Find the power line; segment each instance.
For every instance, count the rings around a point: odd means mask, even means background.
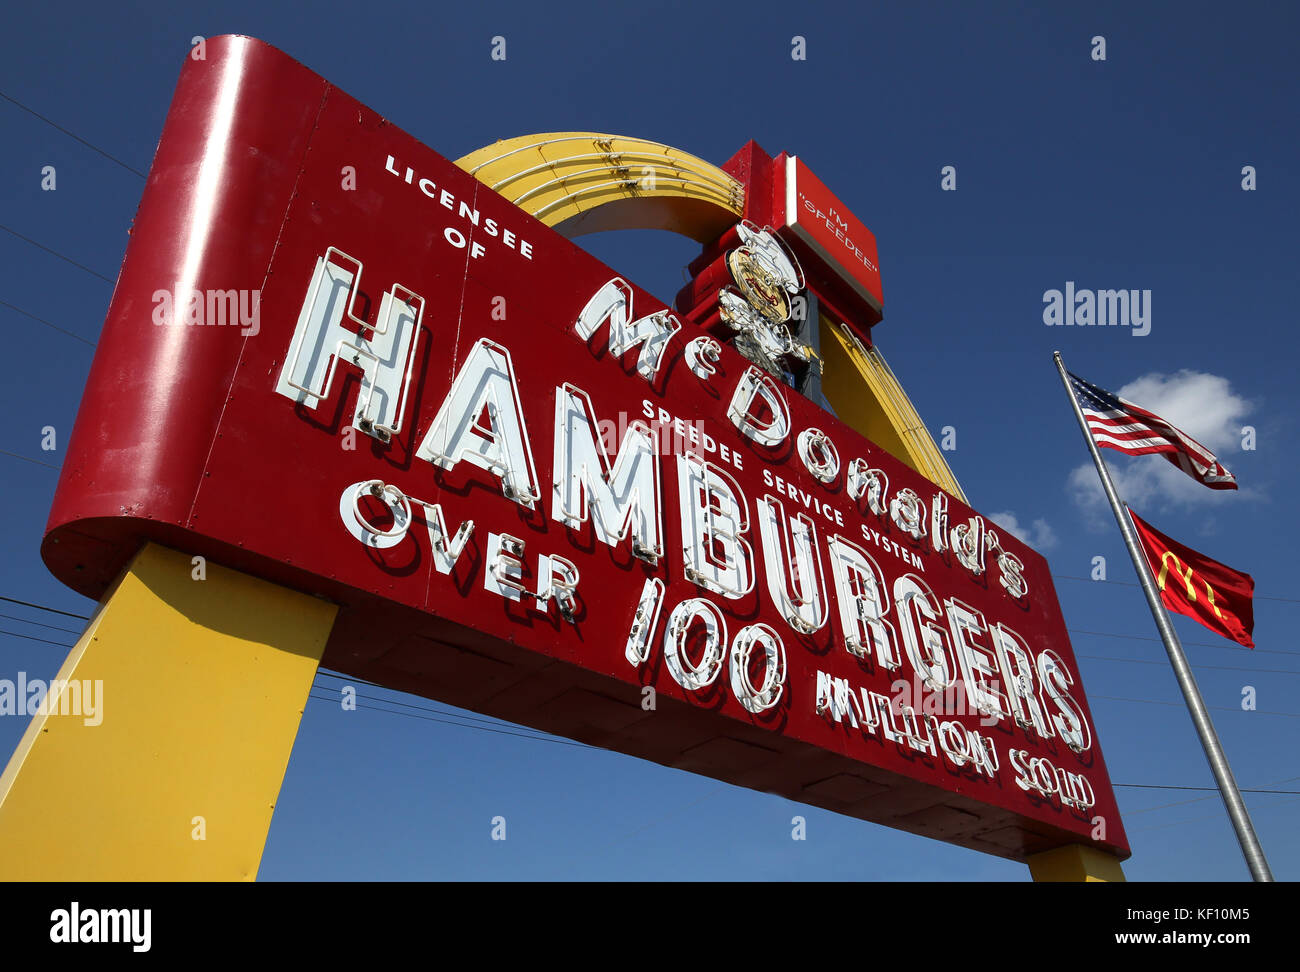
[[[0,305],[8,308],[31,319],[65,335],[73,338],[86,344],[91,347],[95,347],[95,342],[89,340],[79,335],[65,329],[3,300],[0,300]]]
[[[1185,642],[1180,642],[1185,646],[1216,648],[1228,650],[1249,651],[1255,653],[1269,653],[1289,655],[1300,655],[1300,651],[1295,650],[1248,648],[1242,646],[1222,644],[1190,642]],[[1148,636],[1140,636],[1106,632],[1090,631],[1081,629],[1067,628],[1068,633],[1073,634],[1153,642],[1159,642],[1160,639]]]
[[[1289,674],[1300,675],[1300,670],[1282,669],[1283,670],[1253,668],[1241,666],[1226,666],[1204,665],[1199,664],[1194,667],[1198,670],[1216,670],[1268,674]],[[1079,654],[1075,658],[1083,658],[1139,664],[1162,666],[1167,666],[1169,662],[1153,660],[1124,658],[1112,656],[1102,656]]]
[[[57,257],[112,285],[114,280],[74,260],[67,256],[13,230],[7,226],[0,224],[0,229],[23,241]]]
[[[3,92],[0,92],[0,97],[25,111],[64,134],[132,173],[142,178],[148,178],[145,174],[67,129]]]
[[[581,748],[592,749],[597,748],[573,741],[546,736],[515,732],[420,715],[414,713],[358,704],[358,708],[373,710],[438,723],[492,733]],[[337,705],[340,701],[335,698],[309,695],[310,699]]]
[[[1114,783],[1113,787],[1138,788],[1172,790],[1197,791],[1216,793],[1220,791],[1218,787],[1169,785],[1141,784],[1128,784]],[[1300,795],[1300,790],[1278,790],[1258,788],[1239,788],[1239,791],[1245,793],[1272,793],[1284,795]]]
[[[42,465],[57,471],[61,468],[46,462],[4,450],[0,450],[0,454],[6,455],[15,458],[32,463]]]
[[[1138,814],[1176,807],[1189,805],[1195,803],[1213,799],[1213,795],[1199,797],[1151,807],[1134,810],[1124,811],[1124,816],[1131,817]]]
[[[1210,791],[1209,795],[1131,811],[1125,811],[1124,816],[1130,817],[1143,813],[1183,806],[1214,799],[1218,788],[1206,787],[1157,787],[1153,785],[1148,788],[1189,789],[1196,789]],[[1219,814],[1215,814],[1189,820],[1169,822],[1133,830],[1129,832],[1135,834],[1219,818]],[[1273,781],[1265,786],[1275,786],[1300,780],[1300,776]],[[1242,792],[1267,792],[1282,793],[1295,791],[1285,791],[1253,789]],[[1272,809],[1279,806],[1289,806],[1297,801],[1291,800],[1264,809]]]
[[[1221,819],[1221,814],[1213,814],[1197,818],[1193,818],[1189,820],[1170,822],[1137,829],[1130,833],[1135,834],[1154,831],[1187,824]],[[1294,804],[1300,801],[1292,800],[1273,805],[1262,809],[1265,812]]]
[[[317,675],[323,677],[335,678],[351,682],[356,682],[365,685],[380,688],[384,687],[378,683],[360,678],[349,676],[345,674],[319,669]]]
[[[457,720],[472,720],[467,721],[433,718],[428,715],[418,716],[411,713],[375,706],[357,704],[359,708],[399,715],[407,715],[420,719],[449,725],[547,742],[594,750],[599,748],[575,741],[562,739],[548,734],[534,734],[532,730],[516,731],[506,727],[512,724],[459,714],[439,709],[405,703],[398,700],[372,697],[358,694],[357,699],[399,706],[420,712],[452,716]],[[76,646],[0,629],[0,635],[7,635],[67,648]],[[345,676],[327,672],[317,672],[320,675],[382,687],[362,679],[349,679]],[[308,695],[310,699],[337,704],[339,699],[329,696]],[[331,691],[324,686],[313,685],[312,688],[319,691]],[[27,622],[23,619],[7,615],[0,615],[27,623],[40,624],[36,622]],[[58,629],[77,634],[70,629]],[[6,598],[0,598],[4,600],[14,600]],[[478,725],[472,723],[483,723]]]
[[[1089,699],[1101,699],[1125,702],[1147,704],[1157,704],[1182,708],[1186,703],[1149,699],[1139,699],[1101,695],[1089,695]],[[1258,709],[1242,710],[1233,707],[1221,706],[1206,706],[1210,709],[1232,712],[1245,711],[1260,715],[1270,715],[1295,718],[1300,718],[1300,713],[1293,713]]]
[[[1213,799],[1217,792],[1217,788],[1210,788],[1205,789],[1214,791],[1208,796],[1200,797],[1134,810],[1125,811],[1124,816],[1129,817],[1144,813],[1181,806]],[[1300,777],[1291,777],[1269,782],[1263,786],[1276,786],[1300,780]]]
[[[34,603],[16,599],[4,596],[0,596],[0,601],[18,604],[24,606],[57,614],[89,621],[90,617]]]
[[[1132,587],[1140,587],[1136,583],[1113,580],[1097,580],[1089,578],[1066,575],[1053,574],[1050,575],[1055,579],[1078,581],[1095,584],[1114,584]],[[1290,603],[1300,603],[1300,598],[1293,598],[1253,593],[1253,598],[1257,600],[1269,600]]]
[[[1237,666],[1223,666],[1197,665],[1198,669],[1239,671],[1247,673],[1270,674],[1276,673],[1285,674],[1300,674],[1300,670],[1285,670],[1259,669]],[[0,596],[0,600],[83,620],[89,620],[88,616],[72,613],[17,599]],[[1099,695],[1091,695],[1088,697],[1117,701],[1147,704],[1157,704],[1177,707],[1182,703],[1151,699],[1137,699]],[[1162,665],[1164,662],[1140,659],[1132,659],[1110,656],[1079,655],[1078,657],[1100,660],[1157,665]],[[471,717],[436,709],[423,708],[394,700],[384,699],[375,699],[363,696],[358,697],[414,708],[442,715],[451,715],[462,719]],[[377,688],[384,688],[384,686],[366,680],[332,672],[320,671],[318,675],[352,682],[356,682]],[[1089,634],[1108,637],[1132,638],[1138,640],[1157,640],[1138,637],[1098,632],[1085,632],[1076,630],[1072,633]],[[1300,718],[1300,713],[1291,713],[1266,710],[1248,710],[1271,715]],[[1232,707],[1210,706],[1221,711],[1239,711]],[[1227,648],[1222,645],[1205,645],[1205,647]],[[76,633],[69,629],[58,629]]]
[[[400,706],[416,711],[405,712],[383,707],[357,703],[358,708],[398,715],[402,715],[437,723],[505,735],[593,750],[600,749],[584,743],[563,739],[546,734],[534,734],[531,730],[517,731],[503,727],[511,724],[495,722],[472,716],[465,716],[443,710],[404,703],[397,700],[367,696],[358,694],[357,698],[362,700]],[[0,629],[0,634],[67,648],[76,647],[66,643],[58,642]],[[309,698],[313,700],[338,704],[340,699],[330,696],[319,696],[309,694]],[[415,712],[432,713],[436,715],[452,715],[455,719],[434,718],[430,715],[415,715]],[[351,681],[344,676],[326,672],[319,672],[318,674]],[[331,691],[323,686],[313,684],[312,689],[320,691]],[[363,684],[374,685],[361,679],[355,679]],[[14,600],[7,598],[0,598],[4,600]],[[471,720],[472,722],[455,720]],[[6,615],[0,615],[4,617],[13,617]],[[21,621],[25,619],[13,618]],[[29,605],[35,607],[39,605]]]
[[[63,643],[39,638],[1,629],[0,634],[9,635],[16,637],[51,645],[54,645],[66,648],[71,648],[76,646]]]
[[[531,732],[541,730],[533,730],[500,720],[467,715],[458,712],[407,703],[395,699],[367,696],[357,694],[355,698],[376,702],[380,702],[444,716],[481,723],[494,727],[521,729]],[[350,679],[343,675],[321,672],[319,674],[349,682],[356,681],[382,689],[384,686],[358,679]],[[334,691],[331,687],[317,685],[313,687],[323,691]]]
[[[440,724],[586,749],[599,749],[587,744],[527,730],[521,732],[501,727],[509,724],[389,699],[357,694],[357,708],[414,718]],[[1129,816],[1212,799],[1218,791],[1216,787],[1180,785],[1113,783],[1114,788],[1156,789],[1210,793],[1210,796],[1127,812]],[[0,595],[1,600],[71,617],[90,620],[84,616]],[[376,683],[328,671],[319,671],[320,676],[382,688]],[[70,648],[75,646],[0,629],[0,633],[41,643]],[[1240,792],[1285,795],[1300,795],[1300,791],[1257,788],[1243,788]],[[1110,700],[1176,706],[1180,704],[1161,700],[1131,699],[1107,696],[1092,696]],[[1,617],[76,634],[74,630],[34,622],[1,613]],[[339,700],[331,696],[312,695],[309,691],[309,699],[338,705]],[[1300,713],[1265,712],[1260,713],[1300,718]],[[1195,821],[1176,822],[1141,830],[1136,833]],[[659,822],[652,822],[624,836],[629,837]],[[414,710],[406,712],[384,707],[389,705]],[[324,686],[312,685],[316,691],[332,691]],[[1237,711],[1227,707],[1213,706],[1224,711]],[[1276,783],[1290,782],[1300,777],[1293,777]],[[377,702],[383,705],[367,705],[362,702]],[[441,715],[455,716],[451,719],[435,717]],[[710,794],[695,802],[701,802],[714,794]],[[1133,661],[1129,659],[1107,659],[1122,661]]]
[[[0,613],[0,618],[4,618],[12,620],[17,620],[23,623],[75,634],[79,636],[82,632],[78,630],[65,628],[33,621],[16,616]]]

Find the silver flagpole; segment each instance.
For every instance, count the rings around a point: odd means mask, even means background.
[[[1054,351],[1054,359],[1101,480],[1165,647],[1253,879],[1258,882],[1272,882],[1273,878],[1233,775],[1209,716],[1178,637],[1162,602],[1155,582],[1124,505],[1119,497],[1075,395],[1060,353]]]

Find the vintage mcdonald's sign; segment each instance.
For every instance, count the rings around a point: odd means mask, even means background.
[[[816,296],[850,330],[842,354],[864,355],[881,303],[875,239],[791,156],[778,164],[753,150],[725,172],[663,147],[575,133],[488,148],[457,166],[276,49],[246,37],[209,38],[205,63],[186,63],[149,177],[55,496],[41,556],[59,579],[99,598],[143,542],[170,546],[339,605],[322,663],[357,677],[838,812],[1013,859],[1080,842],[1126,858],[1127,842],[1046,561],[967,505],[958,491],[856,431],[802,391],[822,360],[797,311]],[[706,245],[699,271],[713,275],[672,309],[558,233],[606,226],[589,204],[604,182],[558,191],[546,174],[566,159],[593,156],[628,175],[610,212],[694,234]],[[661,168],[658,191],[636,178],[645,157]],[[676,194],[670,218],[654,208],[655,192]]]
[[[1166,608],[1192,618],[1216,633],[1249,648],[1253,648],[1253,602],[1254,580],[1250,575],[1235,570],[1175,541],[1156,530],[1129,510],[1148,562]]]

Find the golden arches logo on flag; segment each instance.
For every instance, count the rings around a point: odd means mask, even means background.
[[[1130,509],[1129,514],[1135,526],[1148,563],[1157,581],[1163,603],[1168,609],[1192,618],[1211,630],[1248,648],[1253,648],[1253,578],[1207,557],[1167,537],[1143,521]]]

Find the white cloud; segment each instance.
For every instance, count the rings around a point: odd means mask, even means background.
[[[1119,396],[1161,416],[1211,450],[1232,471],[1232,454],[1240,452],[1242,420],[1254,409],[1252,403],[1233,392],[1227,379],[1216,375],[1184,369],[1173,375],[1151,372],[1115,390]],[[1101,450],[1121,498],[1133,506],[1153,511],[1204,506],[1258,494],[1244,488],[1237,491],[1210,490],[1159,455],[1127,457],[1113,450]],[[1096,470],[1090,460],[1070,471],[1066,487],[1095,528],[1112,520]]]
[[[989,514],[989,519],[1031,547],[1039,551],[1052,548],[1057,542],[1057,537],[1045,519],[1039,518],[1034,520],[1028,526],[1020,524],[1017,515],[1011,511]]]

